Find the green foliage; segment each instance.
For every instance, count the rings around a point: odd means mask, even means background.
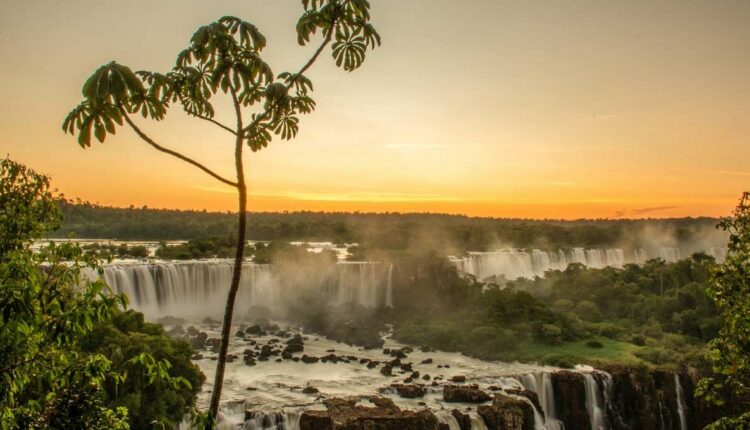
[[[727,402],[741,402],[750,396],[750,193],[744,193],[732,217],[722,221],[719,226],[730,233],[727,256],[724,262],[713,271],[709,292],[720,313],[722,325],[717,337],[710,342],[707,357],[711,362],[715,377],[703,379],[698,386],[698,395],[702,396],[710,403],[721,405]],[[743,417],[723,420],[714,424],[711,428],[746,428],[750,421],[747,413]],[[728,427],[729,423],[736,423],[737,427]]]
[[[248,213],[248,239],[267,241],[331,241],[335,243],[357,243],[364,250],[377,250],[442,249],[457,256],[468,250],[476,251],[491,250],[500,242],[520,247],[551,249],[579,246],[594,247],[617,246],[647,229],[676,231],[675,235],[687,241],[698,240],[700,235],[713,230],[717,219],[702,218],[655,220],[582,220],[572,221],[496,219],[437,214],[291,212],[287,213]],[[66,237],[70,234],[83,238],[103,237],[121,240],[184,240],[236,236],[237,213],[157,209],[142,207],[119,208],[99,206],[88,202],[76,202],[67,200],[60,204],[65,217],[61,229],[53,233],[53,237]]]
[[[0,415],[0,429],[28,428],[127,429],[139,417],[128,414],[128,409],[114,403],[107,387],[114,387],[122,396],[158,391],[159,384],[169,384],[170,393],[180,391],[174,384],[184,384],[180,372],[175,378],[169,375],[171,359],[180,356],[172,351],[162,354],[158,348],[143,349],[137,359],[119,365],[120,350],[87,350],[84,346],[87,338],[100,331],[120,315],[126,301],[125,296],[114,294],[96,274],[100,273],[97,257],[85,251],[75,243],[50,244],[35,252],[30,249],[31,241],[57,225],[59,217],[53,194],[49,189],[49,178],[38,174],[17,163],[5,159],[0,170],[0,187],[3,191],[2,214],[13,214],[13,218],[0,217],[3,247],[0,253]],[[143,343],[138,339],[130,339],[127,348],[143,348]],[[191,406],[196,392],[191,391],[185,400]],[[141,377],[128,377],[128,370],[133,374],[139,368]],[[142,377],[148,379],[137,387],[131,385]],[[182,355],[187,360],[189,350]]]
[[[37,173],[23,165],[6,158],[0,161],[0,225],[0,255],[5,255],[13,251],[18,251],[28,244],[30,240],[56,228],[60,224],[61,214],[55,202],[48,177]]]
[[[205,379],[201,372],[191,361],[192,350],[185,341],[170,338],[161,326],[144,322],[142,314],[131,311],[116,313],[109,323],[97,327],[82,339],[81,348],[84,352],[101,354],[110,358],[113,368],[127,375],[126,379],[116,384],[111,382],[105,384],[107,404],[110,408],[125,407],[129,412],[131,425],[135,428],[151,428],[154,422],[162,423],[166,428],[175,428],[194,406],[195,398]]]
[[[104,407],[96,392],[107,379],[121,380],[121,376],[111,370],[109,360],[101,355],[82,354],[76,349],[80,337],[92,331],[96,325],[106,322],[125,302],[125,297],[112,294],[103,282],[90,280],[85,272],[97,270],[96,260],[86,256],[76,244],[50,245],[36,253],[29,249],[30,241],[57,225],[59,215],[49,188],[49,178],[31,171],[22,165],[5,159],[0,170],[0,187],[3,191],[2,212],[7,215],[0,218],[2,245],[0,252],[0,302],[3,306],[0,324],[0,428],[43,428],[58,423],[72,423],[77,428],[123,428],[127,426],[124,412]],[[82,411],[74,423],[68,413],[73,410]]]

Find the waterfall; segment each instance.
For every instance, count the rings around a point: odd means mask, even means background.
[[[551,378],[548,372],[540,372],[542,373],[519,375],[518,380],[525,389],[536,393],[539,399],[539,402],[544,413],[544,425],[540,428],[545,428],[549,430],[563,430],[565,425],[560,421],[556,412],[555,401],[555,396]]]
[[[439,423],[444,424],[448,426],[449,430],[461,430],[460,424],[453,414],[449,411],[443,410],[438,411],[434,411]]]
[[[674,374],[674,381],[677,400],[677,410],[680,422],[680,430],[687,430],[686,410],[686,406],[684,398],[684,393],[679,376],[678,374]]]
[[[245,430],[298,430],[300,426],[300,412],[295,410],[293,411],[289,411],[273,413],[252,412],[250,417],[245,422],[243,428]]]
[[[186,317],[222,316],[227,293],[232,279],[233,263],[229,260],[139,263],[135,264],[116,263],[103,266],[103,280],[117,292],[128,296],[131,307],[152,318],[168,315]],[[371,262],[343,262],[321,269],[319,279],[287,277],[275,266],[245,262],[242,267],[242,276],[235,304],[237,309],[245,309],[251,306],[262,306],[278,310],[303,289],[318,288],[331,306],[351,302],[368,307],[392,306],[392,266]],[[92,271],[90,277],[97,277]]]
[[[603,399],[601,395],[597,381],[591,373],[583,373],[584,381],[587,410],[590,417],[592,430],[606,430],[607,428],[605,414],[605,408],[602,407]]]
[[[488,430],[486,424],[482,418],[478,415],[478,413],[471,411],[473,412],[469,412],[469,416],[471,423],[471,429],[474,430]]]

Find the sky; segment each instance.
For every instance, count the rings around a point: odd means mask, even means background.
[[[372,21],[384,40],[382,46],[369,54],[363,67],[351,74],[335,67],[328,51],[306,75],[313,80],[317,111],[302,118],[296,140],[273,142],[268,148],[246,156],[250,209],[254,211],[394,211],[459,213],[481,216],[537,218],[619,218],[728,215],[750,183],[750,12],[749,1],[638,0],[626,1],[575,0],[523,1],[489,0],[372,0]],[[54,185],[67,196],[113,206],[141,206],[224,211],[236,209],[235,191],[185,163],[153,150],[126,128],[85,150],[59,128],[66,113],[81,101],[81,85],[99,65],[115,60],[136,70],[168,71],[196,28],[227,14],[255,23],[269,40],[263,54],[276,73],[299,69],[315,48],[297,45],[295,23],[303,7],[297,0],[175,0],[112,2],[105,1],[3,0],[0,26],[0,152],[52,176]],[[164,122],[138,122],[159,143],[197,159],[226,176],[233,177],[233,137],[173,107]],[[217,118],[232,124],[230,106],[217,101]]]

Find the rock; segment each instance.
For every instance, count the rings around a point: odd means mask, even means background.
[[[307,364],[317,363],[320,360],[318,359],[320,358],[311,356],[305,355],[304,354],[301,358],[301,361]]]
[[[567,429],[580,428],[586,428],[590,427],[590,419],[586,405],[586,394],[583,375],[577,372],[563,370],[554,372],[550,375],[556,400],[556,412],[557,416],[563,423]],[[643,427],[641,428],[659,428],[658,427]]]
[[[185,331],[181,325],[177,325],[172,328],[168,331],[167,332],[168,335],[172,337],[180,337],[184,335]]]
[[[266,334],[262,327],[258,324],[256,324],[248,327],[245,331],[246,334],[252,335],[261,336]]]
[[[219,338],[211,338],[206,340],[205,344],[206,346],[211,348],[216,351],[219,349],[221,343],[221,339]]]
[[[435,350],[431,347],[427,345],[424,345],[420,347],[420,349],[421,351],[426,353],[430,352],[434,352]]]
[[[534,430],[534,411],[532,406],[525,401],[500,394],[498,394],[493,401],[492,405],[482,405],[478,407],[478,413],[485,423],[489,430]],[[573,429],[588,429],[591,423],[587,423],[582,427],[565,427]]]
[[[428,410],[412,411],[403,411],[394,404],[391,400],[378,397],[370,397],[369,399],[375,406],[357,406],[355,400],[334,398],[324,401],[327,410],[323,411],[316,410],[306,411],[300,416],[300,430],[363,430],[367,429],[388,430],[439,430],[438,421],[434,414]]]
[[[204,358],[203,354],[199,353],[197,353],[191,356],[192,361],[193,360],[199,360]]]
[[[452,409],[451,413],[458,423],[460,430],[472,430],[471,417],[467,414],[465,414],[456,409]]]
[[[385,376],[393,376],[392,373],[393,367],[390,363],[386,364],[380,369],[380,373],[384,375]]]
[[[204,324],[209,325],[219,325],[220,323],[220,322],[209,317],[207,317],[202,320],[203,325]]]
[[[254,366],[257,364],[255,359],[251,357],[247,356],[245,356],[244,359],[244,364],[248,366]]]
[[[316,388],[309,385],[302,389],[302,393],[307,394],[318,394],[319,392],[320,391]]]
[[[412,363],[401,363],[400,366],[400,368],[404,371],[408,372],[412,372],[413,370]]]
[[[390,387],[395,390],[397,394],[401,397],[410,399],[423,397],[425,393],[425,389],[424,386],[416,384],[392,384]]]
[[[463,375],[456,375],[451,378],[451,382],[458,383],[463,383],[466,381],[466,377]]]
[[[204,332],[200,332],[193,337],[189,338],[189,342],[191,347],[195,350],[202,350],[206,348],[206,342],[209,336]]]
[[[540,414],[544,415],[539,399],[538,394],[532,391],[528,390],[519,390],[510,389],[506,390],[506,394],[512,394],[521,396],[525,397],[530,400],[536,409]],[[494,391],[498,391],[503,390],[499,387],[489,387]]]
[[[198,329],[193,326],[189,326],[186,331],[189,336],[195,336],[199,334],[200,333]]]
[[[431,378],[429,374],[424,374],[422,377],[423,380],[430,380]]]
[[[444,401],[449,402],[481,403],[492,399],[492,397],[483,391],[479,389],[477,385],[458,386],[456,385],[443,385],[443,395]]]
[[[367,363],[367,367],[368,369],[372,369],[376,367],[380,364],[378,361],[371,361]]]
[[[421,361],[420,364],[431,364],[433,363],[433,359],[432,358],[428,358],[426,359]]]

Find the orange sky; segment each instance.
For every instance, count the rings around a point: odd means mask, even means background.
[[[446,212],[496,216],[568,218],[587,217],[655,217],[728,214],[742,192],[750,187],[750,1],[712,2],[684,0],[615,2],[559,0],[536,2],[477,0],[466,2],[439,0],[373,0],[373,21],[383,36],[383,46],[369,56],[364,67],[353,73],[342,72],[325,56],[308,75],[314,80],[317,111],[302,119],[300,135],[292,142],[275,142],[266,150],[247,156],[251,210],[333,210]],[[80,86],[97,66],[113,59],[138,69],[166,71],[197,26],[229,14],[257,23],[270,42],[264,56],[278,72],[298,69],[312,51],[297,46],[294,25],[301,8],[298,1],[225,0],[219,1],[178,0],[111,2],[42,0],[6,3],[0,16],[0,95],[0,143],[5,154],[52,175],[55,185],[68,196],[112,205],[231,210],[237,205],[231,191],[196,169],[149,148],[126,129],[85,151],[59,129],[63,116],[80,101]],[[164,123],[141,123],[160,144],[180,150],[231,177],[233,140],[205,123],[196,124],[173,109]],[[218,118],[227,118],[228,109],[219,109]]]

